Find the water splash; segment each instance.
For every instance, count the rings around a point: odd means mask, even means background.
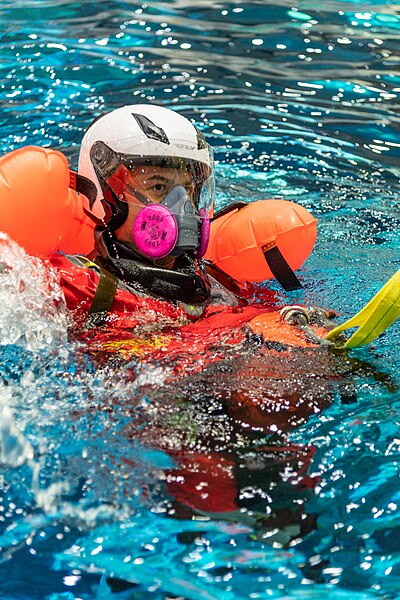
[[[53,348],[57,345],[60,350],[67,344],[67,329],[68,321],[63,294],[57,280],[57,276],[45,262],[27,255],[25,251],[4,234],[0,234],[0,345],[18,344],[31,351]]]
[[[32,460],[34,456],[34,452],[32,446],[25,438],[13,419],[13,415],[11,410],[7,403],[7,396],[4,395],[0,397],[0,464],[15,468],[20,466],[27,462],[32,464]]]

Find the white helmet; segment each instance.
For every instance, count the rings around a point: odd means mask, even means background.
[[[116,170],[121,163],[131,170],[135,166],[144,164],[171,167],[190,168],[197,187],[197,208],[204,208],[209,215],[212,211],[214,197],[213,174],[213,159],[212,150],[205,140],[204,136],[188,119],[169,109],[155,105],[140,104],[124,106],[99,117],[89,126],[82,141],[79,159],[79,173],[95,183],[97,190],[97,197],[92,207],[93,214],[99,218],[104,218],[105,214],[103,206],[112,208],[112,214],[109,224],[112,229],[117,228],[126,219],[126,208],[115,193],[110,194],[108,179]]]

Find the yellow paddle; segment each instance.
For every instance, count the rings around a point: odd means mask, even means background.
[[[329,340],[334,340],[342,331],[353,328],[358,327],[358,330],[345,342],[344,346],[348,348],[353,348],[366,345],[370,343],[386,330],[400,315],[400,269],[366,305],[361,311],[344,323],[330,331],[326,337]]]

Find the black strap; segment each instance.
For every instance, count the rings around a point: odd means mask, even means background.
[[[110,255],[106,258],[96,257],[97,265],[101,261],[102,266],[128,285],[140,286],[149,293],[154,296],[187,304],[203,304],[210,299],[210,284],[207,274],[198,262],[188,252],[175,259],[174,269],[167,269],[153,264],[137,253],[129,246],[112,236],[109,231],[99,232],[96,244],[99,252],[104,255],[107,249]]]
[[[210,261],[206,259],[203,259],[203,263],[205,266],[206,272],[210,275],[224,287],[235,295],[238,300],[242,304],[248,304],[248,302],[243,296],[244,290],[240,287],[239,282],[225,272],[218,266],[214,264]]]
[[[213,221],[235,210],[239,210],[249,205],[248,204],[247,202],[239,201],[237,202],[229,205],[221,209],[215,213],[211,220],[212,221]]]
[[[267,263],[272,273],[283,288],[287,291],[291,291],[301,289],[302,285],[286,260],[280,251],[275,242],[271,242],[261,247]]]
[[[70,170],[69,172],[70,176],[70,182],[69,187],[74,190],[85,195],[88,199],[90,208],[92,208],[97,196],[97,190],[96,186],[90,179],[75,172]]]

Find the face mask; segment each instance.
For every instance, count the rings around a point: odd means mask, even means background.
[[[210,221],[206,211],[203,207],[198,212],[194,207],[184,186],[177,185],[169,192],[160,204],[150,204],[141,209],[136,218],[133,227],[133,238],[138,248],[143,254],[152,258],[160,258],[170,255],[178,256],[186,251],[194,250],[197,258],[203,257],[207,248],[210,231]]]

